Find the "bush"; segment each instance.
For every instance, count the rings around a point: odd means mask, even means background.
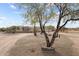
[[[54,26],[50,25],[45,27],[47,28],[46,29],[49,31],[51,31],[55,29]]]
[[[11,33],[15,33],[16,32],[16,28],[17,27],[13,26],[8,28],[7,27],[6,32]]]

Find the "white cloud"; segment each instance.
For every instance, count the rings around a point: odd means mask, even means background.
[[[6,20],[8,18],[1,16],[0,15],[0,20]]]
[[[16,9],[16,7],[14,5],[10,4],[10,6],[12,9]]]

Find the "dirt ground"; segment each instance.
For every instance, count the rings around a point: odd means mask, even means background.
[[[50,51],[46,51],[46,52],[41,50],[41,47],[44,46],[45,46],[45,39],[43,35],[38,34],[38,36],[37,37],[33,36],[33,33],[20,33],[16,34],[18,33],[14,34],[0,33],[0,56],[73,56],[71,55],[75,56],[79,56],[79,33],[75,32],[76,33],[60,33],[60,38],[57,38],[55,41],[54,45],[53,46],[55,49],[56,50],[52,52]],[[51,39],[51,36],[50,37]]]

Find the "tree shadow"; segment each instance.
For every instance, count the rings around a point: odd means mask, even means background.
[[[38,39],[37,41],[37,37],[33,36],[28,36],[24,37],[18,40],[12,48],[8,51],[7,52],[9,56],[29,56],[40,55],[40,45]]]
[[[73,54],[73,47],[72,47],[74,44],[72,40],[68,37],[65,35],[61,35],[61,37],[56,39],[54,46],[56,49],[56,51],[60,52],[62,55],[67,56],[72,56]]]
[[[43,55],[46,56],[63,56],[63,55],[55,50],[56,51],[42,51]]]
[[[59,56],[68,55],[72,55],[73,47],[72,49],[73,42],[68,38],[63,36],[63,37],[59,39],[61,40],[57,39],[56,38],[55,44],[53,46],[55,49],[55,51],[42,51],[41,48],[40,39],[38,40],[39,37],[33,37],[35,36],[31,37],[33,36],[27,36],[29,37],[24,37],[17,41],[13,47],[8,51],[7,52],[9,56]],[[44,45],[46,44],[42,41],[41,43],[44,43]],[[45,38],[41,38],[43,39]],[[44,40],[44,41],[45,41],[46,40]]]

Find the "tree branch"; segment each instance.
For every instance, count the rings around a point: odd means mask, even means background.
[[[59,6],[59,4],[58,6],[55,2],[54,4],[58,9],[61,14],[61,10]]]
[[[71,13],[66,13],[68,14],[62,15],[62,18],[65,16],[69,15]]]
[[[44,27],[45,25],[49,20],[46,20],[43,25]]]
[[[59,30],[65,26],[69,21],[79,21],[79,18],[75,19],[71,19],[67,20],[66,21],[62,26],[60,26]]]
[[[70,20],[68,20],[61,26],[60,26],[59,30],[65,26]]]
[[[57,25],[57,30],[59,28],[62,16],[62,14],[63,14],[61,10],[62,10],[61,6],[54,3],[55,5],[58,9],[60,14],[59,15],[59,19]]]

